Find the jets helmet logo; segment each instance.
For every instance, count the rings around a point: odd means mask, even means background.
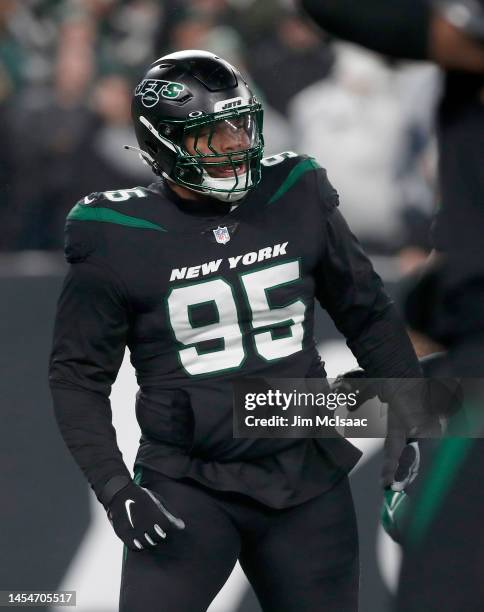
[[[166,99],[176,99],[185,88],[183,84],[164,80],[152,79],[145,79],[135,88],[135,96],[141,96],[142,103],[145,107],[150,108],[156,105],[160,101],[160,96]]]
[[[218,228],[213,230],[214,235],[217,242],[217,243],[222,244],[226,244],[230,239],[230,234],[227,227],[221,227],[219,226]]]

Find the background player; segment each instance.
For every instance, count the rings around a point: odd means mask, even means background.
[[[434,254],[424,275],[418,274],[419,282],[407,299],[407,312],[409,324],[449,350],[445,368],[440,374],[480,380],[484,374],[484,278],[482,236],[484,225],[484,176],[482,171],[484,115],[484,4],[482,0],[457,2],[450,0],[400,2],[391,4],[377,0],[362,1],[357,7],[345,2],[303,0],[302,5],[325,31],[398,59],[432,60],[445,70],[445,82],[436,121],[439,151],[440,206],[433,227]],[[474,494],[472,484],[481,480],[484,467],[484,446],[481,439],[444,439],[422,484],[413,519],[414,546],[406,546],[397,605],[398,611],[480,609],[483,599],[481,574],[484,531],[480,519],[484,498],[481,488]],[[482,415],[484,400],[481,382],[469,381],[474,388],[472,403]],[[476,419],[472,435],[477,438],[484,433],[481,417]],[[439,467],[446,463],[451,469]]]

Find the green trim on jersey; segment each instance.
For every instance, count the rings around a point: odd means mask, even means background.
[[[308,158],[300,161],[291,171],[275,193],[267,203],[271,204],[282,197],[303,175],[309,171],[320,169],[320,165],[312,158]]]
[[[408,540],[411,545],[420,545],[427,529],[434,519],[440,505],[443,501],[458,473],[474,441],[469,438],[444,438],[435,454],[432,464],[416,502],[412,509],[412,518],[408,527]]]
[[[166,229],[148,220],[130,216],[105,207],[94,207],[78,204],[77,203],[67,216],[67,220],[90,221],[94,221],[111,223],[141,229],[152,229],[157,231],[166,232]]]

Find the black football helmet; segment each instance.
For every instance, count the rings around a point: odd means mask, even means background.
[[[136,135],[142,156],[155,173],[188,189],[228,202],[238,201],[260,182],[263,148],[262,124],[263,120],[262,107],[237,69],[224,60],[209,52],[193,50],[168,54],[154,62],[135,89],[132,102],[132,113]]]

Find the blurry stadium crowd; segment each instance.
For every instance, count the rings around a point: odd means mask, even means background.
[[[265,131],[267,155],[287,149],[314,155],[340,193],[341,207],[352,228],[370,252],[400,253],[404,269],[429,251],[428,232],[435,199],[435,144],[432,118],[440,84],[438,70],[425,65],[396,66],[356,47],[334,42],[319,33],[298,14],[291,0],[38,0],[0,0],[0,127],[2,138],[0,153],[0,251],[62,249],[64,220],[69,209],[82,196],[92,192],[148,184],[153,176],[134,153],[123,150],[123,144],[135,144],[130,123],[130,100],[133,87],[151,60],[173,50],[200,48],[220,54],[246,73],[266,106]]]

